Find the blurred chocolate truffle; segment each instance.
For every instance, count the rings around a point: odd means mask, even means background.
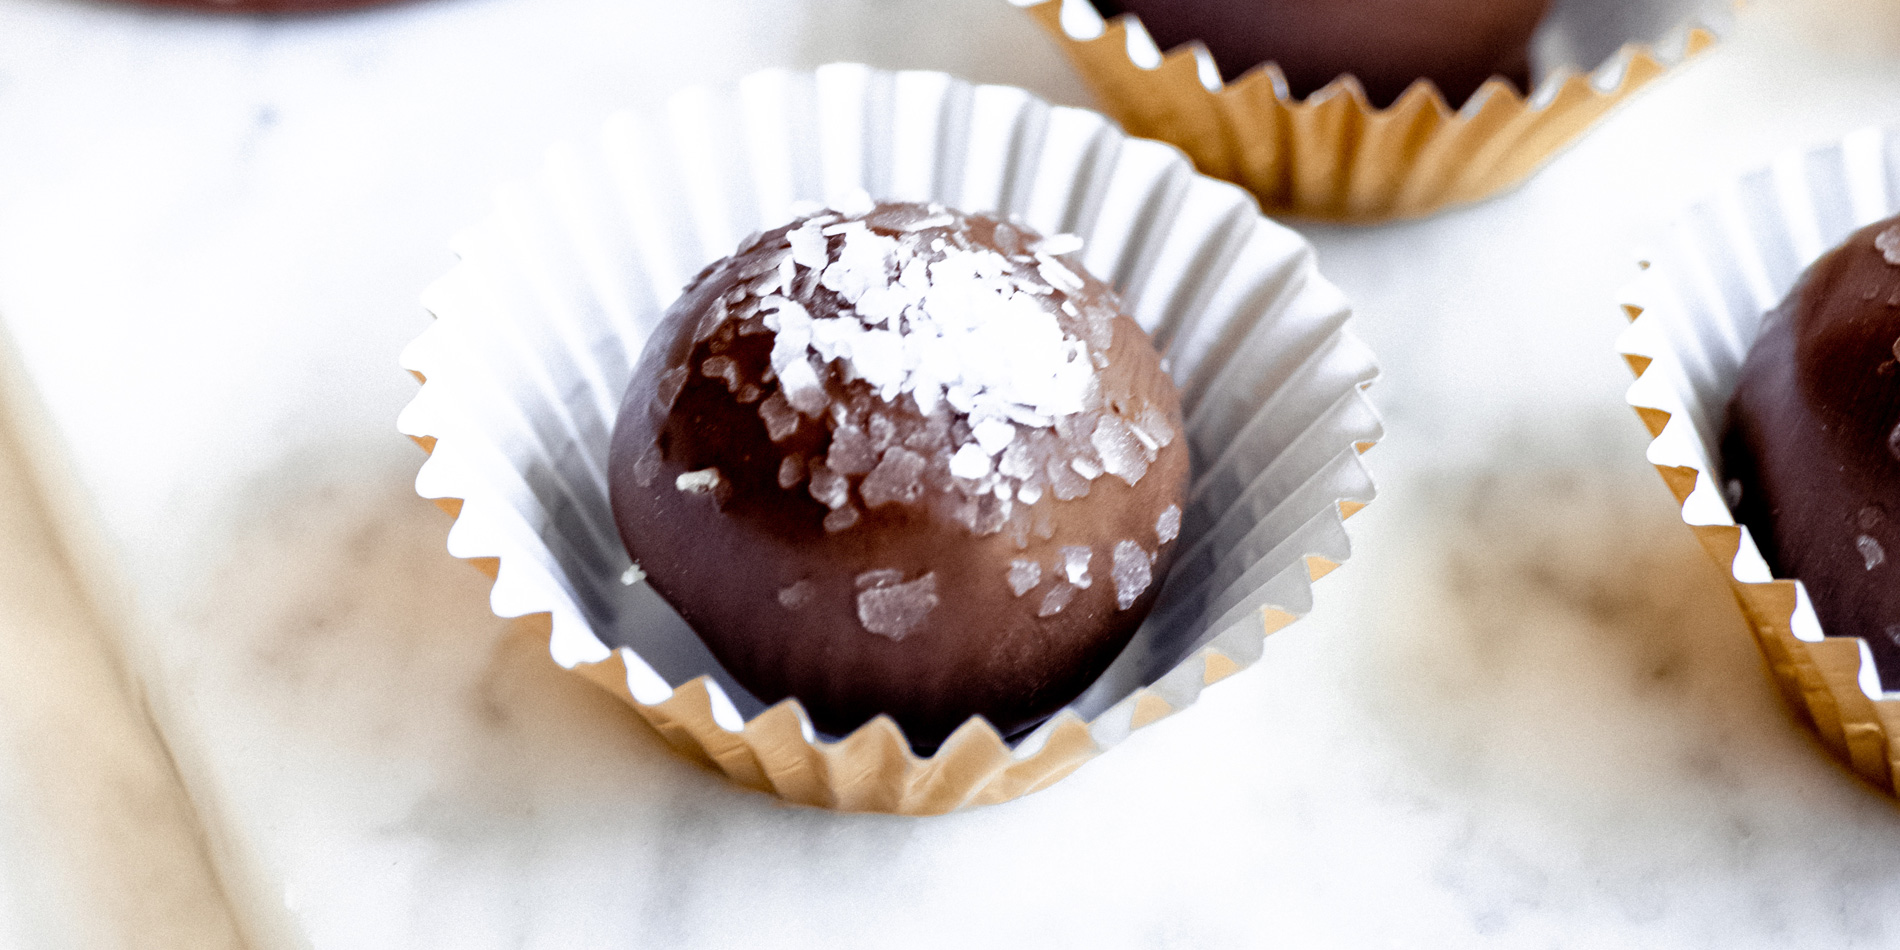
[[[1797,578],[1805,584],[1826,635],[1865,637],[1885,683],[1900,683],[1900,504],[1900,290],[1900,217],[1866,227],[1812,265],[1786,300],[1767,315],[1742,368],[1722,440],[1725,486],[1737,519],[1747,525],[1776,576]]]
[[[1163,50],[1198,40],[1207,47],[1224,78],[1231,81],[1262,63],[1275,62],[1285,76],[1292,96],[1303,99],[1344,74],[1356,76],[1373,105],[1387,106],[1418,78],[1431,79],[1454,107],[1463,103],[1489,78],[1499,75],[1526,92],[1530,87],[1529,46],[1533,32],[1546,13],[1551,0],[1093,0],[1103,15],[1134,13]]]
[[[1122,649],[1153,603],[1175,547],[1189,466],[1178,394],[1147,334],[1121,310],[1113,293],[1074,261],[1080,241],[934,205],[869,203],[816,213],[752,239],[696,277],[650,338],[621,407],[611,447],[611,500],[622,539],[652,585],[686,619],[734,678],[766,703],[796,696],[822,731],[842,735],[880,713],[892,716],[918,751],[929,752],[972,716],[983,716],[1006,737],[1030,729],[1076,697]]]
[[[372,6],[385,5],[398,0],[123,0],[148,6],[218,13],[245,14],[311,14],[342,11]]]

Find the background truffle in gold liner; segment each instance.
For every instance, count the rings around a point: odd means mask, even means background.
[[[1738,525],[1724,494],[1719,449],[1727,406],[1765,315],[1790,293],[1804,269],[1859,228],[1900,212],[1900,145],[1891,129],[1865,129],[1835,145],[1785,156],[1770,167],[1747,175],[1689,209],[1649,254],[1646,269],[1623,293],[1623,309],[1634,320],[1618,344],[1637,377],[1627,397],[1655,437],[1646,453],[1682,504],[1682,517],[1723,569],[1785,698],[1810,722],[1827,748],[1863,778],[1891,794],[1900,770],[1900,693],[1881,679],[1866,641],[1823,629],[1802,581],[1774,576],[1748,528]]]
[[[1488,81],[1463,103],[1450,103],[1431,81],[1416,82],[1383,109],[1369,101],[1359,81],[1346,75],[1304,98],[1296,97],[1277,66],[1265,63],[1227,84],[1205,46],[1194,42],[1162,53],[1134,14],[1104,20],[1087,0],[1034,0],[1027,6],[1077,68],[1101,105],[1132,134],[1169,141],[1187,152],[1201,172],[1241,184],[1254,193],[1268,214],[1360,222],[1419,216],[1495,194],[1519,183],[1618,104],[1673,66],[1707,48],[1730,15],[1727,0],[1574,0],[1554,5],[1530,40],[1531,89],[1527,97],[1505,80]]]
[[[1311,249],[1298,235],[1261,217],[1247,193],[1195,173],[1175,148],[1127,137],[1092,111],[1051,107],[1019,89],[972,85],[942,74],[832,65],[811,73],[761,72],[730,90],[688,90],[658,116],[618,116],[597,146],[559,148],[540,177],[504,192],[496,215],[456,240],[461,263],[425,295],[436,322],[404,352],[402,364],[426,381],[398,426],[431,450],[416,489],[458,515],[448,549],[494,574],[493,609],[546,629],[553,658],[625,698],[676,747],[713,765],[740,784],[816,807],[924,814],[1007,800],[1048,785],[1135,730],[1193,702],[1201,688],[1256,660],[1264,637],[1311,608],[1311,583],[1349,555],[1343,520],[1373,497],[1359,454],[1380,437],[1380,423],[1360,392],[1378,373],[1369,352],[1349,332],[1346,300],[1318,274]],[[964,723],[931,758],[916,757],[889,718],[879,717],[842,739],[820,736],[794,700],[767,707],[735,684],[678,616],[639,579],[614,531],[605,474],[612,420],[647,334],[692,275],[755,230],[787,223],[801,201],[835,205],[863,192],[878,200],[938,202],[967,211],[1013,216],[1039,232],[1082,237],[1081,264],[1118,289],[1129,312],[1153,337],[1179,387],[1194,466],[1176,559],[1153,612],[1107,671],[1076,700],[1012,748],[979,719]]]

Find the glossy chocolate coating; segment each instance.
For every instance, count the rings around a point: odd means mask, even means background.
[[[785,381],[769,371],[777,334],[763,324],[749,286],[772,281],[787,257],[789,226],[767,233],[700,274],[663,318],[640,359],[617,420],[609,466],[613,508],[622,538],[656,590],[687,620],[733,677],[766,703],[796,696],[822,731],[841,736],[878,714],[892,715],[916,750],[927,753],[972,716],[983,716],[1005,736],[1021,734],[1069,702],[1104,670],[1148,613],[1170,560],[1189,467],[1177,392],[1146,333],[1120,310],[1111,291],[1063,257],[1085,286],[1065,296],[1076,308],[1057,317],[1069,337],[1094,340],[1094,408],[1045,427],[1021,426],[995,466],[999,478],[1014,450],[1021,462],[1038,445],[1063,465],[1038,499],[1005,503],[951,474],[954,446],[972,441],[970,419],[943,401],[926,413],[910,393],[887,400],[835,361],[820,366],[824,405],[819,412],[790,414]],[[1082,479],[1091,429],[1110,430],[1108,415],[1144,425],[1161,437],[1133,482],[1109,473]],[[985,217],[952,215],[955,225],[916,232],[917,243],[942,238],[1006,255],[1019,276],[1037,273],[1032,233]],[[788,294],[816,318],[851,315],[842,298],[801,267]],[[1117,552],[1130,553],[1137,544],[1153,582],[1125,592],[1117,581]],[[868,216],[873,223],[946,217],[941,209],[882,204]],[[923,467],[898,489],[879,473],[900,460]],[[1078,584],[1064,565],[1080,549],[1090,553]],[[830,239],[829,260],[839,260],[842,237]],[[878,225],[876,234],[904,236],[907,231]]]
[[[1356,76],[1373,105],[1389,105],[1417,79],[1431,79],[1454,107],[1463,103],[1489,78],[1500,75],[1525,92],[1531,83],[1528,50],[1531,36],[1548,9],[1551,0],[1093,0],[1105,16],[1125,12],[1135,14],[1164,51],[1195,40],[1204,43],[1229,82],[1262,63],[1277,63],[1294,97],[1305,98],[1344,74]]]
[[[1866,227],[1812,265],[1787,299],[1767,316],[1745,362],[1730,407],[1722,448],[1725,482],[1737,519],[1747,525],[1777,577],[1796,577],[1805,583],[1826,635],[1866,637],[1888,689],[1900,683],[1900,499],[1900,281],[1900,217]]]

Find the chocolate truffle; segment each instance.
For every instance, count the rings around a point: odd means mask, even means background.
[[[1798,578],[1805,584],[1826,635],[1866,637],[1888,688],[1900,683],[1900,505],[1900,231],[1900,217],[1866,227],[1813,264],[1781,306],[1768,313],[1741,370],[1722,441],[1725,488],[1737,519],[1748,527],[1776,576]]]
[[[204,12],[242,14],[309,14],[335,12],[390,3],[396,0],[130,0],[149,6],[194,10]]]
[[[1258,65],[1273,61],[1285,75],[1291,95],[1303,99],[1345,73],[1356,76],[1373,105],[1387,106],[1418,78],[1431,79],[1454,107],[1465,102],[1489,77],[1501,76],[1527,92],[1530,82],[1528,46],[1533,32],[1549,8],[1550,0],[1093,0],[1103,14],[1134,13],[1163,50],[1198,40],[1207,47],[1224,78],[1231,81]]]
[[[609,477],[614,515],[630,555],[737,681],[767,703],[796,696],[822,731],[841,736],[878,714],[890,714],[921,753],[976,715],[1009,737],[1031,728],[1080,694],[1124,647],[1155,599],[1179,530],[1188,465],[1178,394],[1148,336],[1073,256],[1081,241],[935,205],[864,203],[814,214],[754,238],[698,275],[660,321],[636,368],[613,432]]]

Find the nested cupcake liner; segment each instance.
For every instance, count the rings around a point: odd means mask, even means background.
[[[1265,64],[1226,84],[1202,45],[1193,42],[1162,54],[1136,15],[1124,14],[1106,22],[1086,0],[1017,0],[1042,24],[1081,74],[1102,108],[1132,134],[1171,142],[1184,150],[1203,173],[1238,183],[1254,193],[1267,214],[1359,223],[1415,217],[1492,196],[1517,185],[1609,111],[1667,71],[1710,47],[1729,22],[1731,0],[1578,0],[1556,3],[1531,44],[1538,79],[1528,97],[1500,79],[1487,82],[1463,104],[1451,104],[1430,81],[1419,81],[1385,109],[1371,106],[1357,80],[1348,74],[1303,99],[1292,97],[1276,66]]]
[[[1126,136],[1092,111],[1053,107],[1017,88],[973,85],[947,75],[834,64],[809,73],[759,72],[732,88],[688,90],[658,114],[616,116],[597,143],[556,148],[540,175],[502,192],[497,213],[455,240],[460,263],[425,293],[435,323],[403,352],[402,364],[425,382],[398,425],[430,450],[416,488],[457,516],[447,548],[493,575],[492,609],[546,629],[553,659],[621,696],[675,746],[747,786],[816,807],[922,814],[1011,799],[1048,785],[1138,728],[1192,703],[1201,688],[1255,661],[1264,636],[1311,608],[1311,582],[1348,557],[1343,519],[1371,500],[1374,488],[1358,457],[1382,432],[1361,391],[1377,374],[1371,354],[1348,332],[1348,303],[1317,271],[1309,245],[1263,217],[1245,191],[1197,174],[1175,148]],[[1115,286],[1162,351],[1181,389],[1195,473],[1176,560],[1155,610],[1120,657],[1085,694],[1012,748],[981,718],[965,723],[929,758],[915,756],[892,720],[881,716],[841,739],[817,734],[796,700],[766,706],[731,679],[682,620],[632,571],[608,505],[607,453],[616,411],[647,334],[690,277],[755,231],[789,221],[798,202],[840,203],[854,193],[1014,216],[1043,233],[1084,237],[1084,265]]]
[[[1617,344],[1637,377],[1626,397],[1655,437],[1646,453],[1682,504],[1682,517],[1723,570],[1784,697],[1813,727],[1829,750],[1867,781],[1892,793],[1900,782],[1900,684],[1883,684],[1865,640],[1824,631],[1800,580],[1774,577],[1748,528],[1738,524],[1723,494],[1719,448],[1726,408],[1763,318],[1790,293],[1804,269],[1859,228],[1900,212],[1900,140],[1893,129],[1868,128],[1826,147],[1785,155],[1769,167],[1746,175],[1693,206],[1666,232],[1620,300],[1632,322]]]

